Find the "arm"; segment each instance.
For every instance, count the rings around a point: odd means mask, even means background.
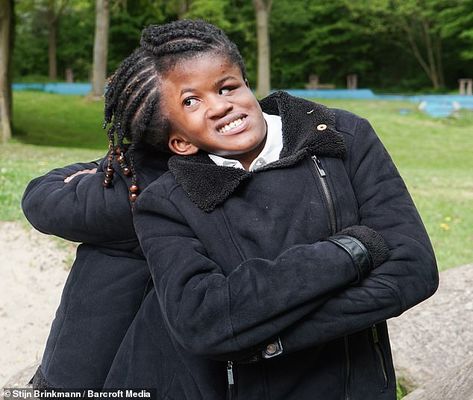
[[[158,182],[143,193],[136,205],[134,218],[136,231],[153,276],[159,303],[166,321],[172,334],[183,347],[196,354],[213,357],[230,352],[245,350],[266,340],[299,320],[313,310],[315,302],[325,301],[327,296],[357,281],[359,276],[367,272],[366,265],[371,265],[365,253],[358,269],[348,251],[331,241],[323,241],[308,245],[293,246],[273,260],[255,258],[244,261],[227,276],[223,274],[219,265],[209,258],[202,244],[194,234],[183,217]]]
[[[391,159],[369,123],[365,120],[360,120],[351,144],[346,164],[359,205],[360,224],[369,226],[381,234],[391,250],[389,259],[377,268],[371,271],[367,277],[355,286],[349,286],[333,294],[306,317],[280,334],[285,353],[291,352],[318,345],[341,336],[362,330],[374,324],[400,314],[433,294],[438,286],[438,274],[434,255],[429,239],[413,202]]]
[[[104,177],[103,167],[104,159],[97,167],[97,163],[77,163],[61,168],[55,169],[43,176],[37,178],[30,182],[25,191],[22,201],[23,212],[29,221],[35,228],[44,233],[56,235],[69,240],[88,243],[103,243],[109,241],[127,240],[133,238],[134,232],[131,220],[131,212],[128,200],[128,190],[125,180],[115,177],[112,188],[104,188],[102,184]],[[96,173],[79,174],[65,183],[66,178],[83,170],[98,168]]]

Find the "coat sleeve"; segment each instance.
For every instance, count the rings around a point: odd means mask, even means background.
[[[77,163],[61,168],[55,169],[44,175],[35,179],[28,184],[22,199],[22,209],[29,222],[38,230],[44,233],[55,235],[73,241],[88,243],[103,243],[130,239],[134,237],[134,232],[126,182],[122,179],[115,177],[111,188],[104,188],[102,184],[104,179],[103,160],[97,162],[85,163]],[[63,182],[65,178],[81,170],[97,168],[97,172],[93,174],[82,174],[75,177],[68,183]]]
[[[313,244],[292,246],[273,260],[255,258],[246,260],[225,276],[222,267],[213,261],[180,212],[162,187],[156,182],[141,195],[137,202],[134,215],[135,228],[154,280],[154,284],[161,310],[171,333],[182,346],[194,354],[210,357],[251,349],[298,321],[314,308],[314,303],[325,301],[328,297],[357,280],[358,272],[349,253],[330,241],[321,241]]]
[[[321,344],[328,341],[366,328],[374,324],[396,316],[432,295],[436,291],[438,284],[438,274],[434,253],[420,217],[402,179],[387,152],[368,121],[360,119],[353,137],[346,165],[359,206],[360,224],[368,226],[381,234],[391,250],[388,260],[375,269],[360,283],[335,292],[323,303],[314,304],[314,310],[300,321],[280,334],[285,353]]]

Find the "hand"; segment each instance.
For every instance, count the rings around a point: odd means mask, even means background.
[[[98,168],[94,168],[92,169],[87,169],[81,170],[65,178],[64,181],[66,183],[70,182],[75,176],[83,174],[92,174],[96,173],[97,169]]]

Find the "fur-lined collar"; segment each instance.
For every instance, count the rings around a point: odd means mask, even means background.
[[[261,171],[293,165],[308,155],[314,155],[341,158],[345,156],[346,148],[342,135],[335,130],[335,114],[325,106],[292,96],[285,92],[280,91],[272,94],[259,102],[264,113],[281,116],[283,135],[283,148],[280,154],[280,159],[261,168],[254,172],[247,171],[231,167],[217,166],[204,151],[192,156],[173,156],[169,161],[169,169],[192,201],[201,209],[207,212],[211,211],[218,205],[224,202],[242,182]],[[326,129],[322,129],[321,125],[326,125]]]

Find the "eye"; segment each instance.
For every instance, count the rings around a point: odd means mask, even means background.
[[[186,107],[191,107],[195,106],[198,102],[197,98],[189,97],[185,99],[184,98],[183,105]]]
[[[235,88],[231,87],[225,86],[227,87],[224,87],[219,90],[219,94],[221,95],[225,95],[229,93],[229,92]]]

